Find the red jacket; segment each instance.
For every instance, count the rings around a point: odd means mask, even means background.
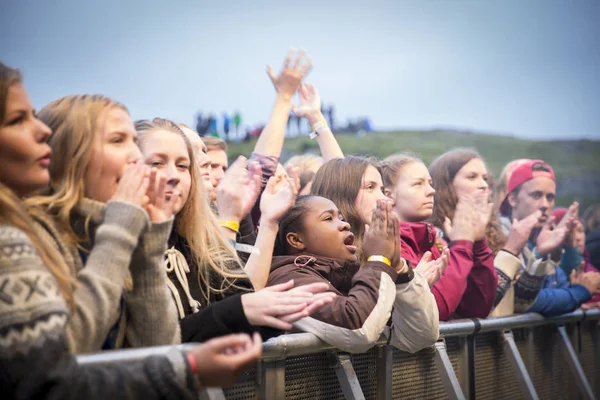
[[[448,265],[441,278],[431,289],[434,295],[439,311],[440,320],[445,321],[454,316],[467,317],[486,318],[493,309],[498,279],[494,265],[494,255],[488,244],[486,239],[474,243],[462,240],[449,243],[450,257]],[[400,223],[401,231],[401,239],[402,257],[416,267],[425,252],[430,250],[434,259],[440,258],[441,253],[435,245],[436,230],[430,223]]]

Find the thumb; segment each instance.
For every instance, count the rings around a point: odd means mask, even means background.
[[[267,65],[267,67],[266,71],[269,77],[273,83],[276,81],[276,77],[273,71],[271,66],[269,65]]]
[[[573,271],[572,269],[570,276],[570,280],[571,282],[576,279],[577,276],[575,268]]]
[[[292,103],[291,108],[291,109],[294,114],[294,115],[299,116],[298,113],[298,109],[296,105],[297,104]]]
[[[432,257],[432,253],[429,251],[427,251],[423,256],[421,259],[420,263],[423,262],[427,263],[431,261]]]
[[[267,182],[267,184],[264,190],[265,192],[270,194],[274,193],[276,184],[277,184],[277,179],[275,176],[271,176]]]

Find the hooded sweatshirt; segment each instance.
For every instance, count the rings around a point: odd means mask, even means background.
[[[373,346],[383,332],[388,338],[391,344],[404,351],[414,352],[434,344],[439,335],[439,317],[433,296],[425,279],[410,268],[407,273],[398,274],[395,269],[380,262],[368,262],[362,267],[356,262],[331,259],[310,254],[273,257],[268,286],[286,282],[293,278],[297,286],[321,282],[329,283],[329,291],[336,293],[337,297],[330,303],[317,310],[312,316],[301,319],[294,324],[295,328],[314,334],[326,342],[345,351],[354,352],[362,352]]]
[[[494,306],[498,277],[494,264],[494,254],[484,239],[473,243],[465,240],[454,241],[449,243],[450,257],[448,265],[438,282],[431,288],[439,310],[439,318],[443,321],[449,320],[454,316],[465,317],[486,318]],[[435,228],[429,223],[408,223],[404,222],[400,224],[401,230],[401,239],[402,257],[408,261],[412,266],[416,266],[427,251],[431,251],[433,260],[439,258],[441,254],[435,243],[437,233]]]

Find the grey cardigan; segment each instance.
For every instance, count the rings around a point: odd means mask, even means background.
[[[84,198],[73,211],[71,221],[72,227],[78,235],[90,237],[81,250],[64,240],[51,216],[37,212],[32,213],[36,223],[36,230],[42,239],[54,244],[63,256],[78,284],[74,292],[76,308],[68,321],[67,336],[70,349],[75,353],[83,353],[99,351],[112,328],[118,323],[119,332],[115,342],[116,349],[125,345],[135,347],[180,343],[180,333],[175,306],[167,286],[167,278],[163,259],[172,225],[172,219],[160,224],[151,223],[147,213],[142,208],[125,202],[111,201],[105,204]],[[123,290],[130,276],[133,286],[130,290]],[[125,309],[121,310],[122,295],[124,299]],[[81,254],[85,254],[85,266]]]

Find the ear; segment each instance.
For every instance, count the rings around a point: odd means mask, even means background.
[[[307,248],[306,247],[302,238],[300,235],[294,232],[288,232],[286,236],[286,240],[289,246],[294,249],[299,251],[303,251]]]
[[[508,194],[508,203],[510,204],[511,208],[515,208],[518,204],[517,195],[514,191]]]

